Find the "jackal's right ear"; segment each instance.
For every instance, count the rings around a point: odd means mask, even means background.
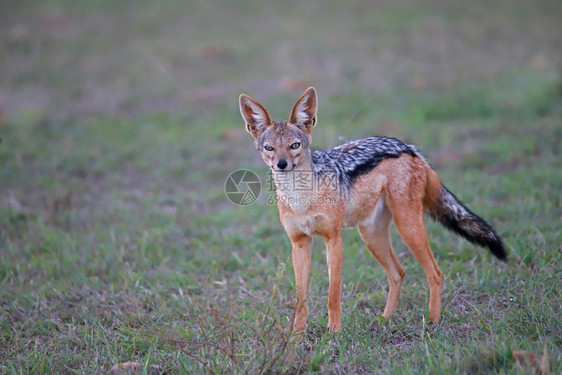
[[[243,93],[239,98],[240,112],[246,124],[246,130],[256,139],[262,131],[273,123],[269,114],[265,108],[259,103]]]

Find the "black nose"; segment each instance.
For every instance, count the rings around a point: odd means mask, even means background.
[[[286,168],[288,165],[287,161],[283,159],[282,159],[278,161],[277,166],[278,168],[282,170]]]

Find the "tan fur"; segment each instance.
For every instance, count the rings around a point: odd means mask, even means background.
[[[313,198],[331,199],[330,204],[300,204],[292,205],[285,200],[279,200],[278,205],[280,219],[292,243],[292,253],[297,289],[297,310],[294,323],[296,332],[304,333],[308,314],[307,303],[312,241],[312,236],[322,236],[325,242],[329,276],[329,295],[328,300],[329,330],[336,333],[341,327],[341,310],[342,244],[341,230],[345,227],[356,227],[368,248],[387,273],[389,292],[383,316],[389,319],[396,311],[402,283],[405,273],[393,250],[390,239],[389,226],[393,218],[401,238],[421,265],[428,279],[430,290],[430,320],[435,323],[440,322],[441,294],[443,275],[437,264],[430,249],[423,216],[425,206],[431,206],[437,198],[441,188],[441,181],[425,160],[404,154],[397,158],[390,158],[383,161],[371,171],[359,177],[353,184],[348,199],[340,190],[322,189],[301,192],[277,190],[280,196],[304,198],[308,202]],[[292,178],[291,173],[311,169],[310,151],[308,147],[295,151],[289,148],[299,133],[295,129],[306,130],[307,137],[316,123],[316,94],[311,87],[295,104],[289,122],[278,126],[251,123],[252,110],[243,106],[252,98],[241,96],[241,111],[247,123],[247,129],[258,142],[258,137],[274,147],[274,151],[268,152],[257,146],[265,162],[273,169],[275,179]],[[286,172],[276,172],[276,164],[281,159],[288,159],[292,169]],[[310,120],[308,124],[296,124],[291,122],[298,116]],[[257,114],[258,119],[269,119],[269,114]],[[252,103],[253,108],[264,108]]]

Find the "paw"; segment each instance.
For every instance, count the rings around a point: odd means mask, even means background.
[[[336,333],[340,331],[341,329],[341,319],[329,319],[329,321],[328,328],[330,333]]]
[[[440,323],[441,319],[441,315],[440,313],[436,313],[432,314],[430,312],[430,322],[435,325],[438,325]]]

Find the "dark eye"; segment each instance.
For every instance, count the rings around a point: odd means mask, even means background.
[[[268,151],[272,151],[273,149],[274,148],[268,145],[263,147],[265,148],[264,149]]]
[[[301,144],[298,142],[293,143],[290,147],[292,149],[297,149],[299,148]]]

